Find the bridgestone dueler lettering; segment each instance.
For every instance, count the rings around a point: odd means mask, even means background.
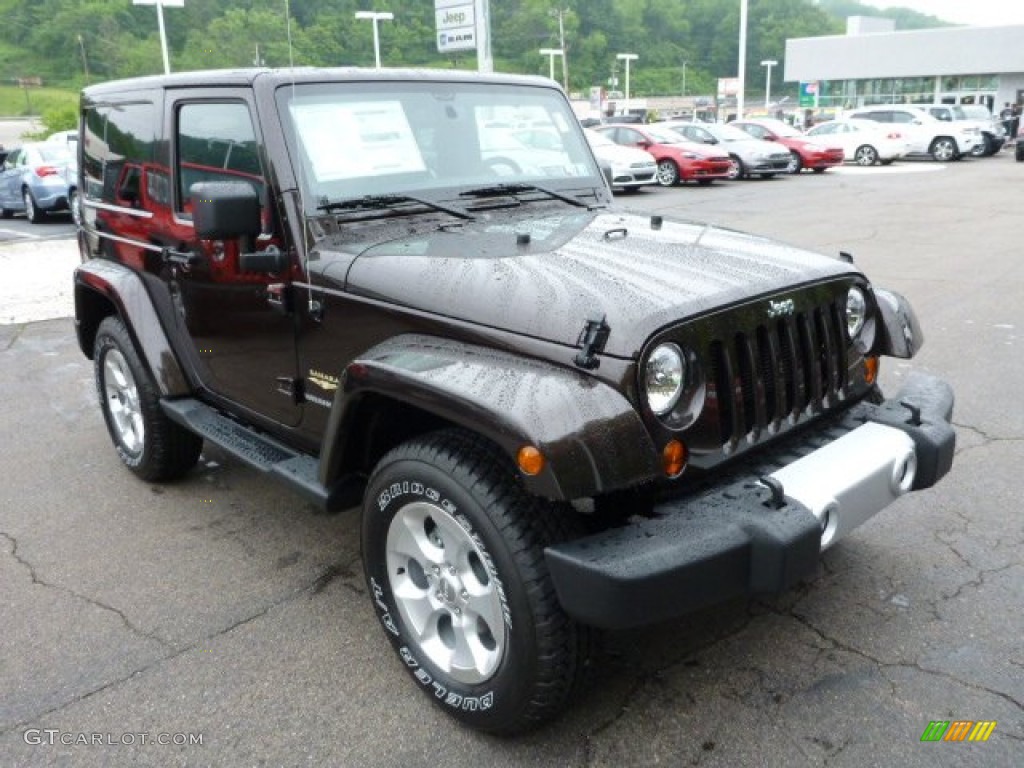
[[[590,643],[589,631],[567,618],[559,606],[548,575],[543,552],[546,545],[568,539],[576,529],[567,509],[525,494],[508,459],[485,440],[461,431],[444,431],[413,440],[393,450],[378,463],[367,489],[363,514],[363,556],[367,580],[375,609],[401,662],[430,698],[457,718],[479,729],[506,734],[524,730],[559,712],[570,697],[586,662]],[[500,585],[505,622],[504,654],[491,674],[473,685],[461,682],[435,664],[402,617],[393,589],[395,574],[388,572],[385,548],[390,524],[408,505],[425,502],[452,515],[483,554],[488,577]]]

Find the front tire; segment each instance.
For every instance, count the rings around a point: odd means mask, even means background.
[[[150,482],[172,480],[184,474],[197,462],[202,446],[201,438],[170,421],[160,408],[158,391],[150,374],[143,364],[122,321],[113,315],[104,319],[97,330],[94,348],[95,379],[103,416],[117,452],[123,463],[142,479]]]
[[[658,182],[661,186],[668,187],[676,186],[680,180],[680,174],[678,166],[673,160],[665,159],[658,162],[657,171],[657,178]]]
[[[953,160],[958,159],[959,155],[958,149],[954,140],[948,137],[938,137],[933,142],[929,150],[932,157],[935,161],[942,162],[947,162]]]
[[[803,162],[801,157],[797,151],[791,151],[789,164],[787,168],[787,173],[792,174],[799,174],[803,168]]]
[[[543,548],[574,533],[571,511],[526,494],[509,459],[491,444],[466,432],[452,430],[427,435],[397,447],[381,460],[371,476],[363,505],[362,548],[366,578],[374,606],[399,659],[427,695],[446,712],[470,727],[500,734],[517,733],[537,725],[561,711],[576,687],[589,645],[589,630],[568,619],[559,605],[546,566]]]

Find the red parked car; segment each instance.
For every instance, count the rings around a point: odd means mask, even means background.
[[[716,179],[728,179],[730,167],[730,157],[719,149],[689,141],[676,132],[654,125],[637,126],[633,125],[612,124],[593,127],[618,144],[640,148],[653,155],[657,163],[657,180],[660,185],[668,187],[692,180],[702,185],[708,185]]]
[[[811,169],[816,173],[821,173],[830,167],[842,165],[844,161],[844,150],[838,146],[825,146],[807,141],[806,137],[797,130],[783,121],[769,118],[761,119],[745,119],[730,123],[756,138],[777,142],[789,149],[792,157],[788,173],[798,173],[805,168]]]

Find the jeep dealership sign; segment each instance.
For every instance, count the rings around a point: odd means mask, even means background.
[[[435,9],[438,51],[442,53],[475,49],[477,45],[476,36],[476,23],[475,4],[474,0],[435,0]]]

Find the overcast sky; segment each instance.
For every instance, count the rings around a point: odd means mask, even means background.
[[[1020,0],[861,0],[867,4],[881,8],[890,7],[904,7],[935,16],[952,23],[978,25],[999,25],[1024,24],[1024,3]]]

